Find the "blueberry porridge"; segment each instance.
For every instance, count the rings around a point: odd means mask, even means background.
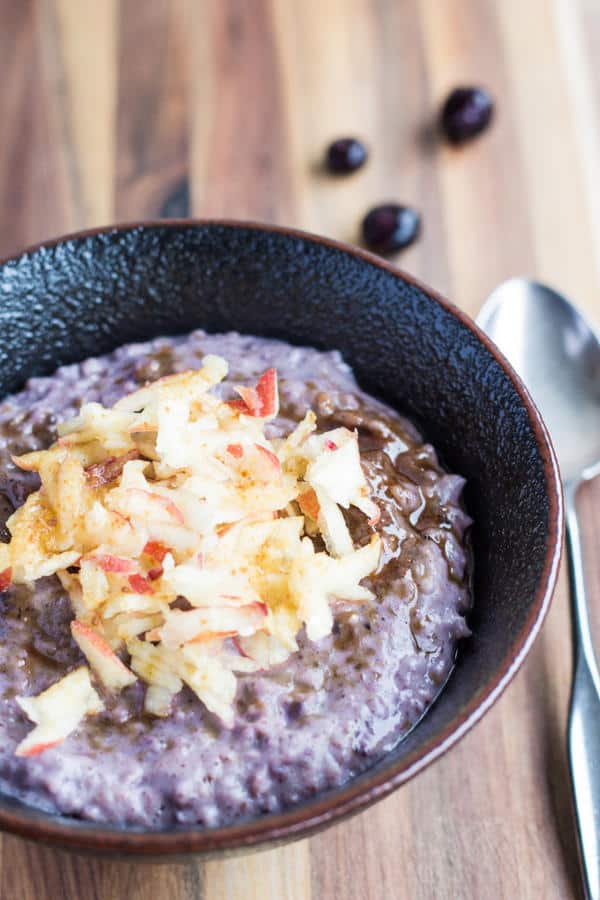
[[[412,423],[360,390],[341,355],[238,334],[211,335],[200,332],[129,346],[28,382],[24,390],[0,403],[0,493],[1,509],[0,789],[36,807],[89,820],[154,828],[180,823],[212,827],[283,810],[356,776],[388,752],[427,710],[452,670],[458,641],[469,633],[465,620],[470,606],[469,518],[460,502],[464,479],[445,471]]]

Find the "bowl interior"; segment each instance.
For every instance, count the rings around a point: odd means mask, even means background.
[[[514,377],[467,320],[424,288],[368,256],[298,234],[240,225],[172,223],[107,230],[66,240],[31,251],[0,266],[0,395],[19,389],[28,376],[53,372],[57,365],[106,352],[126,342],[203,327],[208,331],[237,330],[341,351],[363,386],[414,418],[451,468],[468,478],[467,503],[474,519],[475,605],[470,621],[474,637],[463,644],[455,671],[442,694],[418,727],[377,767],[349,785],[285,814],[223,830],[148,835],[49,817],[0,797],[0,825],[25,833],[82,846],[165,852],[231,847],[295,833],[362,806],[410,776],[454,740],[491,703],[519,661],[544,608],[555,573],[560,537],[560,500],[556,470],[543,427]]]

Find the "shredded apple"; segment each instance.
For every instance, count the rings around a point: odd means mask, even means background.
[[[297,636],[303,627],[309,640],[317,641],[330,633],[333,624],[332,603],[336,598],[363,603],[373,596],[360,582],[378,568],[381,541],[375,532],[365,546],[355,548],[342,511],[354,505],[375,525],[379,517],[360,464],[357,434],[343,427],[317,435],[315,415],[310,410],[288,438],[267,440],[263,428],[278,412],[277,376],[272,368],[252,387],[235,387],[239,399],[223,401],[210,390],[227,375],[227,363],[221,357],[206,356],[201,369],[168,376],[123,398],[110,410],[95,402],[83,405],[77,417],[59,426],[59,438],[50,448],[13,459],[22,469],[39,472],[41,486],[8,520],[11,542],[0,546],[0,589],[56,573],[69,595],[75,615],[70,629],[89,665],[70,673],[37,697],[17,699],[36,727],[16,750],[29,756],[63,740],[85,716],[100,712],[103,704],[91,684],[90,673],[106,691],[118,692],[140,679],[146,684],[145,711],[167,717],[173,698],[186,684],[227,727],[232,724],[237,674],[265,669],[282,662],[298,649]],[[317,551],[313,537],[320,532],[326,549]]]

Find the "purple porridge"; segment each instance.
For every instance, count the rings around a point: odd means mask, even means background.
[[[39,580],[33,588],[13,587],[0,596],[2,607],[0,663],[0,789],[41,809],[91,820],[155,828],[178,823],[214,827],[284,809],[360,774],[392,748],[426,711],[451,671],[458,640],[469,633],[464,618],[471,604],[469,556],[465,534],[470,522],[460,502],[464,479],[446,472],[411,423],[360,390],[340,355],[237,334],[209,335],[197,330],[192,335],[119,348],[111,355],[60,368],[52,377],[31,379],[23,391],[0,404],[0,494],[2,521],[38,486],[37,476],[17,470],[9,455],[45,447],[55,438],[55,423],[76,413],[81,403],[94,400],[108,406],[140,385],[169,373],[198,367],[205,353],[218,353],[230,362],[228,381],[252,381],[268,367],[276,367],[280,381],[281,414],[269,427],[272,435],[288,433],[310,407],[316,412],[320,431],[342,426],[358,430],[363,467],[382,514],[377,530],[384,541],[384,568],[365,582],[376,594],[376,602],[361,606],[337,603],[333,634],[313,644],[300,636],[300,651],[276,668],[239,678],[234,726],[226,729],[186,687],[177,698],[172,716],[161,720],[142,713],[143,686],[139,681],[114,698],[105,697],[106,711],[85,721],[66,741],[33,757],[16,757],[13,750],[32,727],[14,697],[39,693],[83,660],[68,627],[73,615],[68,597],[55,577]],[[347,520],[356,543],[367,541],[365,518],[349,512]]]

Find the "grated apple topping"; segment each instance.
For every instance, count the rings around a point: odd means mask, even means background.
[[[361,467],[357,434],[343,427],[319,434],[312,410],[286,438],[267,439],[264,426],[279,412],[276,370],[265,371],[255,387],[236,386],[236,400],[222,400],[211,390],[225,378],[229,366],[223,358],[208,355],[199,369],[168,376],[125,397],[108,410],[96,402],[83,405],[78,416],[58,426],[59,438],[50,448],[13,458],[18,467],[38,473],[42,484],[7,521],[12,541],[0,545],[0,589],[56,574],[69,595],[75,616],[70,629],[88,664],[69,673],[38,696],[16,698],[36,727],[15,750],[20,755],[34,755],[66,738],[86,716],[101,712],[103,705],[90,676],[107,691],[118,692],[139,680],[146,684],[145,710],[156,716],[169,716],[174,697],[186,684],[227,728],[233,724],[237,676],[279,665],[298,649],[297,638],[303,627],[309,640],[318,641],[332,632],[334,600],[365,603],[374,597],[360,582],[378,568],[381,542],[374,528],[380,516]],[[342,511],[352,506],[361,510],[374,530],[369,543],[355,547]]]

